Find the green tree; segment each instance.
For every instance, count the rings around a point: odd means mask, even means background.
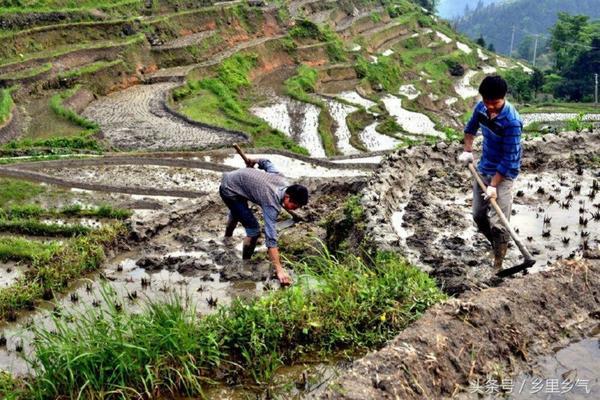
[[[496,52],[496,51],[495,47],[493,43],[490,43],[488,46],[488,50],[491,52]]]
[[[531,89],[533,92],[533,96],[536,97],[543,87],[545,82],[545,78],[544,73],[540,70],[534,67],[534,71],[530,77],[529,85]]]
[[[584,15],[570,15],[561,11],[558,15],[558,20],[551,30],[550,46],[554,54],[555,62],[555,67],[560,73],[566,73],[580,55],[587,44],[591,42],[586,28],[589,24],[589,17]]]
[[[484,39],[482,34],[481,33],[479,37],[476,41],[476,43],[480,46],[484,48],[486,47],[486,44],[485,39]]]

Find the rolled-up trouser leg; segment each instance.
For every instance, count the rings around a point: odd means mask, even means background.
[[[490,202],[483,198],[483,192],[475,179],[473,185],[473,207],[472,205],[473,218],[479,229],[495,248],[497,243],[507,243],[510,239],[510,235],[507,229],[503,226],[499,217],[494,209],[490,206]],[[514,181],[509,179],[505,179],[497,186],[497,202],[500,208],[508,220],[510,220],[513,198],[512,189]],[[490,183],[492,176],[482,176],[482,179],[487,186]]]
[[[474,180],[473,185],[473,194],[472,211],[473,219],[477,226],[480,232],[487,238],[489,242],[493,245],[493,240],[490,223],[488,215],[489,207],[489,202],[483,199],[483,192],[479,186],[476,180]]]
[[[497,187],[497,199],[496,201],[508,221],[510,220],[512,208],[513,198],[512,188],[513,188],[514,181],[509,179],[504,179]],[[490,222],[492,235],[495,242],[505,244],[510,241],[510,232],[504,227],[498,214],[492,206],[490,212]]]

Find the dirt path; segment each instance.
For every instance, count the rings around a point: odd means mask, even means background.
[[[476,394],[469,393],[475,381],[484,382],[489,376],[506,379],[529,367],[536,357],[554,353],[555,348],[590,333],[591,329],[599,323],[600,298],[597,292],[600,282],[600,260],[564,262],[552,272],[532,275],[506,283],[500,287],[468,294],[432,308],[419,320],[404,331],[385,347],[354,363],[351,370],[333,383],[328,392],[321,398],[334,399],[433,399],[457,398],[478,398]]]
[[[83,113],[85,117],[98,122],[105,137],[112,146],[119,149],[161,150],[172,149],[198,149],[223,146],[239,141],[246,141],[239,135],[234,135],[223,130],[197,125],[176,117],[165,110],[164,100],[168,91],[175,87],[175,83],[163,83],[151,85],[138,85],[102,98],[91,103]]]

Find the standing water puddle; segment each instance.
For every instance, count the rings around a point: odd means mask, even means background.
[[[511,398],[517,400],[533,399],[560,400],[596,399],[600,398],[600,338],[600,334],[595,337],[573,343],[557,352],[553,356],[544,358],[537,363],[537,368],[530,374],[521,374],[515,378]]]

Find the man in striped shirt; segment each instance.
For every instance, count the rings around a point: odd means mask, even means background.
[[[489,206],[489,199],[495,198],[505,217],[510,218],[513,198],[512,190],[513,184],[520,171],[522,150],[521,143],[522,121],[514,106],[504,99],[508,89],[506,81],[499,76],[488,76],[482,82],[478,90],[483,100],[476,105],[472,117],[464,129],[464,151],[458,159],[466,164],[473,162],[473,141],[480,127],[483,136],[482,153],[477,166],[478,171],[488,188],[484,194],[475,180],[473,187],[473,217],[479,229],[492,244],[494,251],[494,269],[500,270],[507,251],[508,242],[510,238],[508,231],[503,227],[497,214]]]
[[[282,285],[291,285],[291,279],[282,267],[279,255],[277,241],[276,220],[282,207],[288,210],[294,210],[307,204],[308,200],[308,190],[302,185],[289,185],[286,179],[275,167],[272,162],[267,159],[252,160],[248,158],[247,167],[224,174],[222,180],[220,188],[220,195],[230,211],[225,232],[225,238],[230,238],[239,221],[244,226],[246,233],[243,245],[243,259],[250,259],[254,252],[260,233],[260,226],[254,215],[248,206],[248,200],[261,207],[264,219],[266,241],[269,257],[275,269],[276,275]],[[258,169],[252,168],[258,163]]]

